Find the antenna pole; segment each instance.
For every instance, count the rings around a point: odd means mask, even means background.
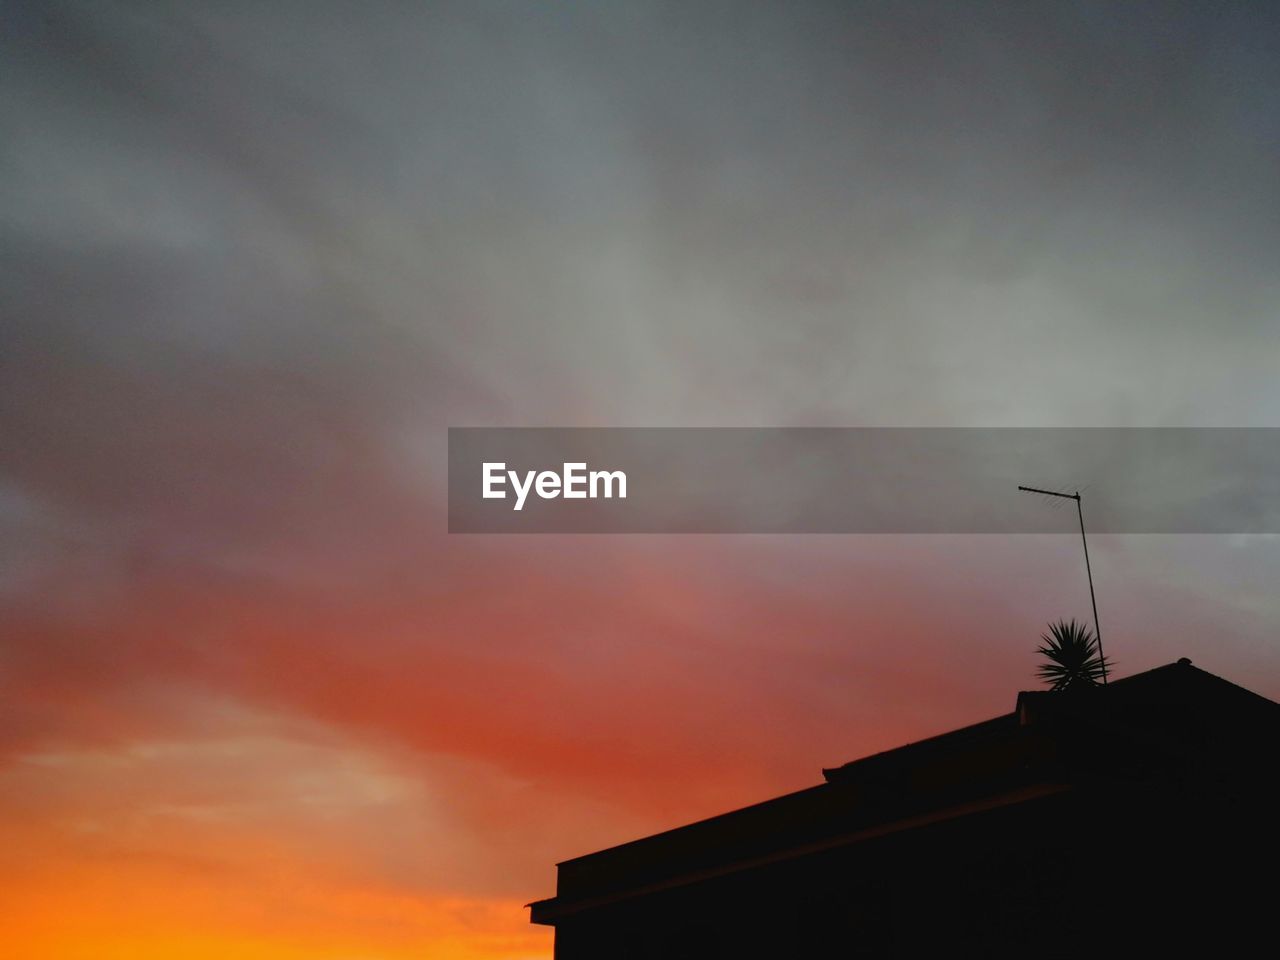
[[[1077,490],[1074,496],[1076,503],[1081,533],[1092,606],[1093,615],[1095,623],[1095,634],[1097,641],[1099,658],[1101,662],[1103,674],[1103,685],[1105,686],[1108,680],[1106,663],[1103,649],[1097,610],[1096,599],[1093,584],[1082,510],[1082,498]]]
[[[1107,685],[1108,679],[1105,657],[1103,651],[1095,594],[1085,532],[1082,509],[1082,499],[1078,489],[1075,493],[1070,494],[1019,485],[1018,489],[1021,491],[1074,500],[1076,504],[1086,564],[1086,570],[1090,592],[1092,609],[1095,626],[1095,635],[1098,647],[1098,654],[1102,664],[1103,678],[1103,684]]]

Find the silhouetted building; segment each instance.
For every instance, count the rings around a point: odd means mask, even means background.
[[[1252,941],[1273,950],[1276,882],[1280,705],[1181,661],[1098,688],[1020,694],[1013,713],[824,771],[825,784],[559,864],[556,897],[532,904],[532,922],[556,927],[556,960],[839,957],[1148,955],[1157,950],[1207,949],[1212,957],[1240,953]]]

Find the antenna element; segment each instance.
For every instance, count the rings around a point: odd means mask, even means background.
[[[1103,676],[1103,684],[1106,685],[1108,680],[1106,662],[1103,652],[1102,640],[1099,626],[1095,592],[1093,584],[1081,503],[1082,499],[1078,490],[1072,494],[1019,485],[1017,489],[1021,491],[1072,500],[1076,503],[1083,546],[1092,607],[1095,624],[1095,634],[1098,646],[1098,654],[1102,664]]]

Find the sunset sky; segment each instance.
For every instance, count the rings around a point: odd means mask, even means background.
[[[1280,21],[1272,4],[574,3],[0,3],[0,935],[11,960],[548,960],[552,931],[528,925],[524,903],[554,893],[556,861],[820,781],[820,768],[1007,711],[1034,679],[1036,642],[1048,619],[1090,616],[1078,539],[1059,536],[464,536],[445,532],[446,432],[449,426],[1280,426]],[[1101,623],[1119,676],[1187,656],[1204,669],[1280,699],[1280,537],[1102,535],[1091,541]]]

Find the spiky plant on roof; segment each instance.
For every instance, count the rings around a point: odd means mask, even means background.
[[[1044,643],[1037,651],[1049,660],[1037,667],[1037,676],[1055,690],[1062,690],[1077,686],[1093,686],[1099,684],[1111,667],[1111,662],[1099,654],[1097,641],[1091,630],[1074,619],[1049,624],[1049,633],[1041,635]]]

